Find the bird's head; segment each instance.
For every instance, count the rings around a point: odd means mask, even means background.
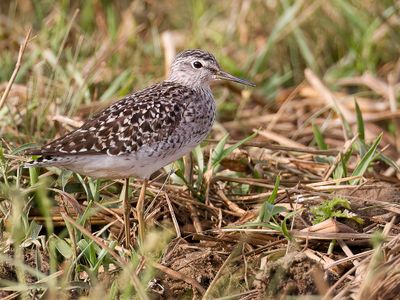
[[[251,82],[238,78],[226,72],[222,71],[217,61],[213,55],[206,51],[196,49],[194,50],[186,50],[178,54],[172,63],[169,74],[168,81],[172,81],[195,88],[209,87],[211,82],[217,80],[227,80],[251,86],[256,86]]]

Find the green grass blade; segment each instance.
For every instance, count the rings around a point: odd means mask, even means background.
[[[212,163],[213,167],[215,167],[226,157],[230,154],[236,149],[240,147],[240,146],[254,138],[257,134],[257,132],[256,132],[251,135],[229,147],[225,149],[223,149],[226,143],[226,141],[228,137],[228,135],[224,136],[224,137],[218,144],[215,149],[213,153],[213,158]],[[215,152],[215,157],[214,155]]]
[[[227,133],[218,143],[214,149],[214,150],[212,153],[211,159],[211,163],[214,167],[215,166],[223,159],[223,153],[226,142],[229,136]]]
[[[278,174],[275,181],[274,188],[271,194],[267,199],[262,205],[258,216],[256,222],[259,222],[268,223],[274,214],[274,212],[278,214],[280,211],[279,209],[275,210],[275,206],[274,204],[279,188],[280,181],[280,177]]]
[[[64,258],[68,259],[72,257],[73,253],[73,251],[71,247],[65,240],[58,237],[59,236],[54,235],[53,237],[55,240],[55,246],[58,251]]]
[[[300,52],[308,67],[312,69],[313,71],[317,72],[318,70],[318,64],[316,59],[311,49],[308,44],[305,36],[300,26],[295,26],[293,30],[293,34],[297,43]],[[284,0],[280,2],[282,2],[284,9],[289,9],[290,5],[288,0]]]
[[[29,170],[30,185],[33,186],[37,183],[39,179],[38,179],[39,177],[38,168],[34,167],[30,167]]]
[[[193,151],[193,156],[197,163],[197,170],[198,170],[197,174],[197,178],[196,183],[197,187],[201,186],[204,173],[205,169],[204,158],[201,146],[199,144]]]
[[[275,202],[279,188],[280,182],[280,175],[277,175],[276,178],[274,186],[274,188],[271,195],[268,197],[267,202],[271,204],[273,204]]]
[[[314,122],[312,125],[313,135],[314,133],[314,138],[317,144],[319,149],[323,150],[327,150],[328,148],[328,147],[320,130],[316,124]]]
[[[254,66],[251,71],[252,76],[253,75],[257,74],[264,65],[270,53],[270,51],[277,42],[283,30],[287,27],[290,22],[292,22],[296,15],[299,11],[303,4],[303,1],[296,1],[292,6],[285,10],[275,24],[274,28],[270,34],[267,42],[262,50],[260,55],[255,62]]]
[[[352,176],[362,176],[368,168],[373,160],[374,160],[376,151],[379,144],[380,144],[383,134],[382,132],[377,138],[373,144],[357,165],[352,174]],[[355,179],[351,181],[350,180],[350,184],[356,184],[358,183],[360,179]]]
[[[400,168],[394,160],[387,156],[382,153],[378,153],[375,158],[385,163],[389,166],[393,167],[397,172],[400,172]]]
[[[365,128],[361,110],[356,100],[354,100],[355,105],[355,109],[357,122],[357,126],[359,138],[361,141],[365,143]]]
[[[131,73],[131,71],[129,70],[125,70],[127,71],[123,71],[119,76],[118,75],[115,79],[109,86],[107,90],[104,92],[100,98],[100,101],[107,101],[111,99],[113,97],[126,81],[130,75]]]

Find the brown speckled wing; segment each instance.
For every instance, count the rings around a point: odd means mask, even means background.
[[[195,96],[194,90],[172,82],[163,82],[126,97],[112,105],[88,121],[78,129],[38,149],[27,151],[27,155],[42,155],[57,156],[91,154],[99,154],[118,155],[127,154],[138,151],[143,145],[157,143],[166,139],[179,125],[182,120],[187,105]]]

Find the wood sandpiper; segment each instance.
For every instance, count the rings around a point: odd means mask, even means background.
[[[210,87],[210,83],[216,80],[227,80],[251,86],[255,86],[251,82],[235,77],[221,70],[219,64],[211,53],[201,50],[186,50],[177,55],[171,66],[168,78],[164,81],[127,96],[94,116],[77,129],[49,143],[41,148],[27,151],[26,155],[41,155],[37,160],[29,162],[26,166],[54,166],[68,169],[80,174],[97,178],[120,179],[126,179],[125,191],[127,191],[130,176],[144,179],[137,205],[139,240],[143,240],[144,228],[143,209],[146,185],[151,174],[163,167],[180,158],[195,148],[209,133],[215,120],[216,106]],[[124,203],[125,230],[126,244],[130,245],[130,205],[126,196]]]

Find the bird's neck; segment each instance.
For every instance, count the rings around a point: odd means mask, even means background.
[[[193,90],[200,93],[211,93],[211,89],[209,84],[207,83],[200,83],[194,82],[188,78],[186,81],[184,77],[180,77],[178,80],[172,77],[169,77],[169,78],[165,80],[165,82],[169,82],[180,85]]]
[[[195,90],[210,90],[210,82],[204,80],[204,78],[199,77],[195,77],[191,74],[183,72],[171,72],[166,80],[167,81],[182,85]]]

